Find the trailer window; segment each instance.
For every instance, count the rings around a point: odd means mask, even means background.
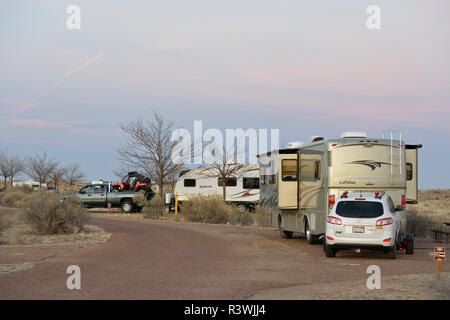
[[[378,217],[383,215],[383,206],[381,202],[365,201],[340,201],[336,208],[336,214],[343,217],[352,218],[373,218]]]
[[[410,162],[406,163],[406,179],[407,181],[411,181],[413,178],[413,167],[412,163],[408,163]]]
[[[104,185],[95,185],[94,188],[94,193],[104,193],[105,188]]]
[[[237,186],[237,179],[235,178],[227,178],[226,181],[226,186],[229,187],[233,187]],[[218,186],[223,186],[223,180],[222,178],[218,178]]]
[[[295,159],[285,159],[283,160],[282,161],[282,180],[285,181],[297,181],[297,160]]]
[[[243,188],[246,189],[259,189],[259,178],[243,178]]]
[[[184,179],[184,187],[195,187],[196,185],[196,179]]]
[[[301,161],[300,174],[300,180],[303,181],[315,181],[320,180],[321,174],[320,165],[320,161],[318,160],[310,160],[306,159]]]

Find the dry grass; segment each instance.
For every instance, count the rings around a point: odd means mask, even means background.
[[[17,208],[22,206],[26,198],[32,193],[32,189],[27,187],[11,187],[1,192],[0,193],[0,205],[7,207],[13,207]]]
[[[450,228],[442,224],[445,222],[450,222],[450,189],[443,189],[441,190],[419,190],[419,203],[415,205],[407,205],[406,215],[407,213],[407,231],[413,233],[416,237],[426,239],[432,239],[434,235],[430,230],[433,229],[450,232]]]
[[[22,212],[19,217],[24,224],[28,225],[31,230],[36,234],[42,235],[67,234],[78,233],[83,230],[84,225],[87,221],[88,217],[88,212],[78,198],[74,196],[68,197],[62,201],[57,195],[45,192],[36,192],[25,199]]]

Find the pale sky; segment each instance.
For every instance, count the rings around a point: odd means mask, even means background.
[[[78,162],[90,179],[113,178],[112,170],[118,167],[115,150],[126,140],[118,125],[122,122],[151,119],[152,111],[158,111],[164,118],[192,131],[194,120],[202,120],[204,128],[255,128],[280,129],[280,142],[305,141],[314,134],[337,138],[342,131],[365,131],[378,138],[383,130],[402,130],[405,143],[425,145],[420,151],[420,188],[450,188],[450,172],[448,168],[450,125],[450,2],[446,0],[347,1],[219,0],[110,1],[74,0],[35,1],[1,0],[0,5],[0,148],[26,156],[45,150],[52,157],[66,164]],[[369,30],[366,26],[368,5],[378,5],[381,10],[381,30]],[[68,5],[78,5],[81,10],[81,30],[67,30]]]

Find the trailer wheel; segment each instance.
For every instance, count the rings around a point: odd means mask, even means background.
[[[122,212],[127,213],[131,213],[133,211],[134,207],[133,203],[132,201],[127,199],[128,200],[124,200],[121,206],[121,208]]]
[[[248,207],[244,204],[239,204],[237,207],[238,211],[241,213],[246,213],[248,211]]]
[[[414,254],[414,240],[412,239],[407,239],[406,242],[406,254]]]

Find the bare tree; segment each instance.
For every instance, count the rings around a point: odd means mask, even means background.
[[[166,123],[161,116],[155,112],[153,120],[145,123],[139,120],[125,124],[121,124],[121,129],[130,137],[130,142],[118,149],[118,159],[125,165],[130,166],[146,173],[151,179],[156,181],[159,189],[160,197],[164,198],[163,189],[164,184],[168,182],[168,178],[180,169],[182,165],[172,162],[171,157],[175,144],[171,139],[172,130],[174,126],[172,122]]]
[[[228,184],[232,179],[241,177],[250,168],[248,165],[242,164],[237,163],[237,151],[234,146],[227,151],[225,146],[218,145],[214,143],[212,143],[206,147],[209,148],[211,157],[207,160],[211,168],[210,170],[205,171],[205,175],[209,177],[218,177],[219,181],[219,185],[222,186],[222,191],[223,201],[226,202],[226,188]],[[229,153],[233,153],[234,157],[233,159],[229,159]],[[245,150],[240,151],[245,153]]]
[[[49,180],[54,184],[55,190],[57,190],[58,183],[62,181],[63,181],[63,177],[64,177],[68,169],[68,168],[57,165],[54,169],[50,174]]]
[[[85,175],[80,171],[80,167],[78,163],[74,163],[76,164],[69,165],[66,169],[63,176],[63,180],[69,185],[69,189],[72,190],[75,184],[85,178]]]
[[[14,177],[23,172],[24,168],[24,160],[17,155],[11,156],[5,151],[0,151],[0,171],[4,179],[4,186],[6,189],[8,176],[10,179],[11,186],[13,185]]]
[[[29,157],[26,161],[26,174],[31,178],[39,183],[40,187],[48,181],[50,180],[53,173],[58,166],[58,162],[47,158],[47,154],[45,151],[40,155],[37,154],[33,157]]]

